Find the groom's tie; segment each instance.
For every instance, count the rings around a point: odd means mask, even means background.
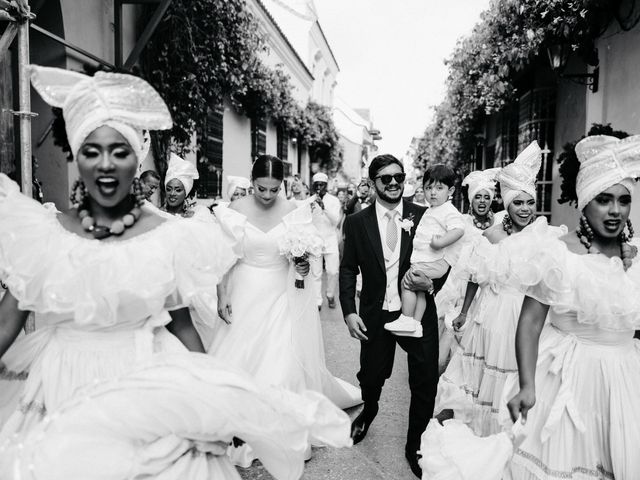
[[[395,210],[389,210],[385,215],[388,219],[387,223],[386,232],[386,243],[390,251],[394,251],[397,243],[398,237],[398,227],[395,221],[394,222],[395,216],[399,213]]]

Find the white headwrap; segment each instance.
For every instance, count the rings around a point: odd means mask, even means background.
[[[248,178],[239,176],[227,176],[228,187],[227,192],[228,198],[231,199],[233,195],[237,188],[239,188],[247,190],[250,186],[250,181]]]
[[[188,196],[193,187],[194,180],[199,178],[199,174],[196,167],[191,162],[184,160],[176,154],[171,153],[167,171],[165,177],[165,187],[171,180],[176,179],[180,181],[185,188],[186,194]]]
[[[57,68],[30,65],[31,81],[35,89],[48,104],[54,107],[62,108],[68,140],[72,155],[76,158],[81,145],[92,132],[102,126],[108,126],[118,131],[127,141],[136,154],[139,164],[143,162],[149,150],[150,144],[149,139],[144,134],[144,130],[166,130],[172,127],[171,115],[166,105],[154,88],[141,78],[125,74],[98,72],[92,77],[79,73]]]
[[[468,186],[468,198],[470,203],[476,195],[478,193],[483,190],[486,190],[493,201],[495,195],[496,185],[496,177],[501,169],[499,168],[491,168],[484,170],[477,170],[470,173],[465,177],[462,183],[462,186]]]
[[[533,141],[527,148],[520,153],[512,163],[502,168],[496,177],[500,184],[501,194],[503,201],[505,210],[521,192],[527,193],[536,200],[536,179],[542,163],[542,152],[537,142]]]
[[[328,182],[328,177],[325,173],[321,172],[317,172],[317,173],[313,175],[312,179],[312,183],[319,182],[329,183]]]
[[[576,154],[580,162],[580,167],[576,181],[576,191],[578,198],[578,207],[580,211],[599,194],[614,185],[621,184],[627,188],[632,195],[636,178],[640,176],[640,135],[630,136],[621,140],[615,137],[603,135],[585,137],[575,147]]]

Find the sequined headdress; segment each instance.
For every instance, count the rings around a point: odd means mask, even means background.
[[[98,72],[92,77],[79,73],[57,68],[36,66],[30,66],[32,85],[47,103],[54,107],[62,108],[66,126],[67,135],[72,154],[76,157],[81,145],[90,133],[102,126],[112,127],[124,136],[134,151],[140,163],[144,160],[149,148],[148,135],[145,141],[144,131],[170,129],[172,125],[171,115],[166,105],[154,88],[141,78],[125,74]]]
[[[615,137],[603,135],[596,135],[584,138],[575,147],[576,154],[580,162],[580,167],[576,181],[576,191],[578,198],[578,208],[581,210],[599,194],[614,185],[623,184],[632,195],[636,178],[640,176],[640,135],[630,136],[621,140]]]
[[[512,163],[504,167],[497,175],[497,179],[500,183],[501,193],[505,209],[507,209],[514,199],[522,192],[529,194],[535,199],[536,197],[536,179],[542,163],[542,152],[537,142],[533,141],[529,146],[522,151]]]
[[[199,178],[199,174],[197,168],[190,162],[185,160],[173,153],[171,153],[167,171],[165,177],[165,187],[172,179],[177,179],[184,185],[187,196],[192,191],[194,180]]]
[[[491,168],[484,170],[477,170],[470,173],[465,177],[462,183],[462,186],[468,186],[468,198],[470,203],[478,192],[485,190],[489,193],[492,199],[495,195],[496,185],[496,175],[500,172],[501,168]]]

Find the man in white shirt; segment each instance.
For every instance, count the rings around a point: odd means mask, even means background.
[[[427,309],[422,319],[423,337],[396,336],[384,329],[384,325],[397,319],[401,310],[400,284],[411,290],[429,291],[432,286],[431,281],[420,271],[414,273],[409,270],[412,245],[415,229],[426,209],[402,199],[405,176],[402,163],[392,155],[379,155],[372,160],[368,173],[378,196],[372,206],[346,217],[344,224],[344,248],[340,271],[340,300],[345,320],[351,336],[361,341],[360,370],[357,375],[362,392],[364,408],[351,425],[351,435],[355,445],[364,438],[378,411],[378,403],[385,380],[392,374],[396,343],[407,352],[411,397],[405,455],[414,474],[421,477],[417,451],[420,446],[420,438],[433,414],[438,378],[438,331],[436,310],[432,295],[427,294]],[[358,312],[355,299],[357,273],[362,272],[363,284]]]
[[[328,175],[318,171],[312,178],[312,187],[315,194],[310,198],[313,214],[313,221],[323,239],[324,244],[322,257],[311,264],[311,276],[318,309],[320,309],[323,301],[322,286],[323,259],[326,272],[326,294],[329,308],[335,308],[336,304],[335,297],[339,264],[338,234],[337,227],[342,217],[342,206],[337,197],[327,193],[328,181]]]

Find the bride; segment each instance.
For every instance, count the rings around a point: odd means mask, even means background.
[[[215,338],[208,352],[216,357],[247,371],[263,384],[280,386],[296,392],[308,389],[321,392],[342,409],[361,404],[359,389],[331,375],[325,365],[325,361],[320,320],[314,301],[310,281],[303,289],[294,287],[294,270],[303,276],[309,273],[308,262],[291,265],[279,252],[279,241],[287,231],[313,228],[310,206],[305,205],[299,208],[279,195],[284,175],[283,163],[277,157],[262,155],[254,162],[251,175],[254,194],[232,202],[228,208],[216,211],[221,223],[239,239],[240,259],[230,272],[226,281],[219,291],[219,314],[228,324],[217,330]]]

